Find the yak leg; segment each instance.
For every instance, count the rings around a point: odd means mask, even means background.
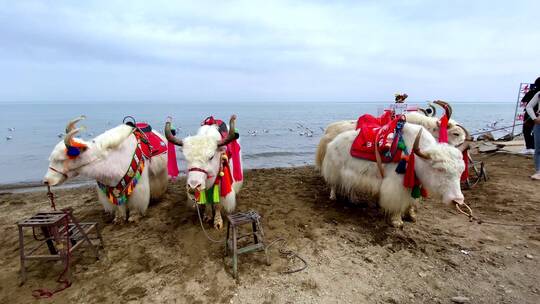
[[[404,224],[402,218],[401,214],[389,214],[388,218],[388,222],[392,227],[397,228],[402,228]]]
[[[394,173],[391,173],[384,178],[380,187],[379,204],[388,216],[388,220],[390,225],[397,228],[403,227],[402,217],[409,208],[413,202],[413,200],[410,195],[410,191],[402,186],[402,179]]]
[[[416,222],[417,218],[417,209],[416,204],[411,204],[407,210],[405,214],[405,215],[404,219],[412,222]]]
[[[332,200],[336,200],[336,191],[334,187],[331,187],[330,194],[330,195],[329,199]]]
[[[223,228],[223,221],[221,215],[222,205],[219,203],[214,205],[215,207],[214,226],[215,229],[220,230]]]
[[[127,209],[125,204],[121,205],[116,206],[115,211],[115,217],[113,221],[114,224],[122,224],[126,222],[127,218],[127,213],[126,209]]]
[[[211,204],[205,204],[204,206],[203,204],[204,212],[203,221],[206,222],[211,222],[213,219],[213,208]]]

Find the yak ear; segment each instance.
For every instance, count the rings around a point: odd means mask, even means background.
[[[440,127],[441,126],[441,122],[439,121],[437,121],[437,126]]]
[[[218,146],[217,151],[220,152],[225,152],[227,149],[227,147],[225,146]]]

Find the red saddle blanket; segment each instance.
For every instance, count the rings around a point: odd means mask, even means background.
[[[393,119],[392,111],[386,111],[381,117],[375,117],[371,115],[367,114],[360,116],[357,121],[356,129],[360,131],[352,144],[350,152],[351,156],[372,161],[376,161],[375,149],[378,142],[380,156],[383,162],[398,162],[401,157],[401,153],[394,153],[392,158],[384,157],[385,153],[390,150],[395,150],[396,141],[394,141],[394,133],[398,119]]]
[[[137,123],[136,125],[144,134],[143,140],[143,144],[141,144],[141,148],[144,155],[149,158],[159,155],[167,151],[167,146],[166,142],[161,139],[158,135],[152,132],[152,128],[149,124],[145,123]],[[148,141],[148,144],[144,144],[145,137]]]

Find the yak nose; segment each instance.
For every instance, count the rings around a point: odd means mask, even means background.
[[[44,185],[48,185],[49,183],[47,179],[44,179],[43,182]]]
[[[456,199],[452,200],[452,204],[453,203],[457,205],[463,205],[464,203],[464,199]]]
[[[201,183],[195,180],[188,180],[188,186],[192,189],[196,189],[200,187],[201,185]]]

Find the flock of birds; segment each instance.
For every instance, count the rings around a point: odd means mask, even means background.
[[[6,135],[6,140],[10,140],[14,138],[13,137],[12,135],[8,135],[7,137]],[[9,128],[8,129],[9,132],[14,132],[15,130],[16,129],[11,127]]]
[[[497,120],[491,123],[487,124],[486,125],[485,127],[477,129],[475,133],[491,132],[497,129],[499,129],[499,123],[504,121],[504,119],[497,119]],[[506,127],[503,128],[503,130],[512,128],[511,124],[510,126]]]
[[[301,123],[297,122],[296,124],[296,128],[289,127],[288,130],[290,132],[296,132],[299,136],[312,137],[315,133],[315,131]],[[477,132],[487,132],[492,131],[498,128],[499,123],[504,121],[504,119],[500,119],[488,124],[484,127],[477,130]],[[248,130],[247,133],[250,136],[256,136],[270,133],[270,130],[266,129],[258,130],[252,129],[254,130]],[[94,137],[94,133],[88,132],[83,134],[90,138]],[[7,130],[10,132],[15,132],[15,128],[10,126]],[[13,139],[13,135],[7,135],[6,138],[8,141]],[[63,133],[58,133],[57,136],[59,138],[63,138],[65,134]],[[321,132],[324,132],[324,128],[320,127]],[[179,127],[176,132],[181,132]],[[109,121],[108,124],[112,124]]]

